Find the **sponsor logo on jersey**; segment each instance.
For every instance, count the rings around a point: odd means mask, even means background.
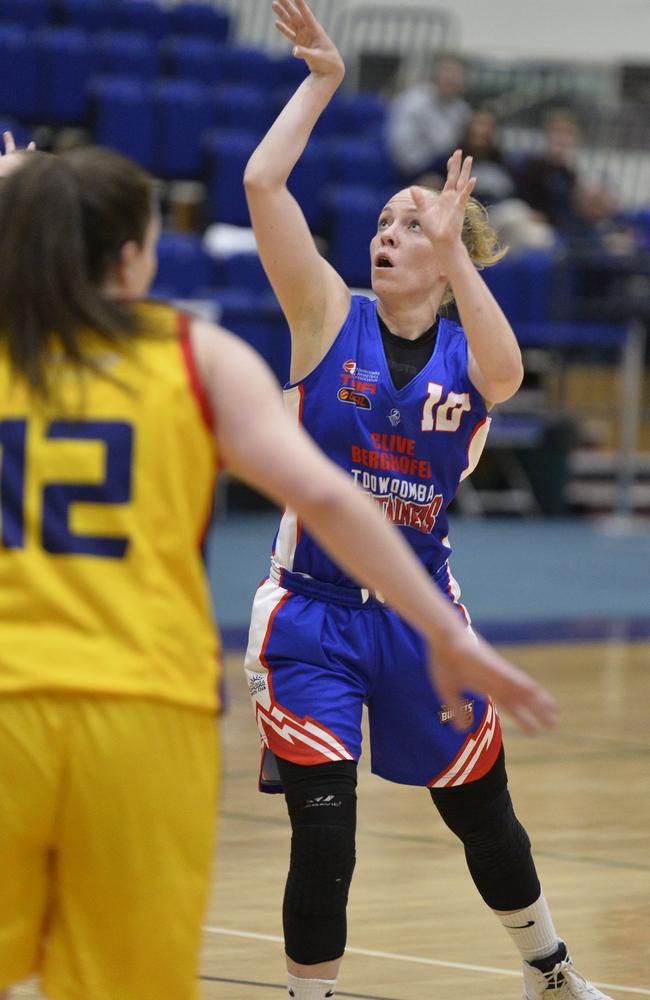
[[[371,399],[362,392],[348,386],[343,386],[338,390],[337,397],[340,401],[350,403],[361,409],[369,410],[372,408]]]
[[[442,704],[439,710],[439,720],[441,724],[447,723],[448,722],[455,717],[455,713],[448,705]],[[462,712],[468,716],[470,727],[474,720],[474,701],[469,699],[464,699]]]
[[[374,384],[378,382],[380,377],[380,370],[368,370],[359,368],[355,360],[349,359],[343,363],[342,368],[346,376],[353,376],[360,381]],[[342,376],[347,385],[348,379]]]
[[[396,427],[399,423],[401,419],[401,415],[399,410],[396,408],[392,408],[388,415],[388,419],[393,427]]]

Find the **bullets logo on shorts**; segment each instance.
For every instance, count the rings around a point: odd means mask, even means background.
[[[440,708],[438,713],[440,723],[443,724],[450,721],[455,716],[455,712],[447,705],[443,704]],[[469,716],[469,724],[471,725],[474,720],[474,701],[470,699],[465,699],[463,703],[463,712]]]

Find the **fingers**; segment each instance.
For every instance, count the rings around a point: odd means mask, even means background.
[[[296,5],[306,24],[313,28],[320,28],[320,25],[305,0],[295,0]]]
[[[444,188],[445,191],[455,190],[460,192],[468,198],[476,183],[476,179],[471,177],[471,172],[473,164],[473,157],[469,156],[463,159],[462,150],[457,149],[449,159],[447,165],[448,169],[447,178]]]
[[[295,40],[295,35],[301,24],[300,16],[291,3],[286,0],[273,0],[272,8],[278,19],[275,23],[276,28],[283,34],[291,40]]]
[[[447,161],[447,178],[444,186],[444,190],[456,189],[460,173],[462,157],[462,151],[458,148]]]
[[[421,212],[426,208],[426,194],[422,188],[417,186],[411,186],[409,190],[412,198],[418,211]]]
[[[5,153],[9,154],[16,151],[16,147],[13,135],[11,131],[5,131],[3,134],[3,138],[5,149]]]
[[[289,27],[283,22],[277,19],[274,23],[277,30],[290,40],[291,42],[295,42],[296,34],[294,30]]]
[[[473,157],[469,156],[463,160],[457,184],[458,189],[463,190],[469,182],[473,163]],[[459,158],[459,163],[462,158],[462,152]]]

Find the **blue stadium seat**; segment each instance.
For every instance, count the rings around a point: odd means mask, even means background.
[[[251,226],[243,186],[243,175],[248,160],[259,140],[259,134],[225,130],[216,130],[204,136],[203,147],[206,156],[208,195],[207,204],[208,218],[209,222],[218,222],[241,226]]]
[[[8,22],[12,22],[26,28],[36,28],[51,24],[53,13],[52,0],[3,0],[0,4],[0,20]]]
[[[159,56],[157,46],[152,44],[146,35],[140,33],[123,31],[112,31],[102,33],[96,37],[95,45],[100,73],[104,75],[122,75],[140,79],[144,81],[152,81],[159,73]]]
[[[270,292],[269,282],[257,253],[235,253],[221,259],[219,263],[219,273],[221,282],[225,287],[236,288],[243,288],[259,292]]]
[[[152,90],[155,113],[155,130],[156,150],[155,167],[156,173],[165,178],[197,178],[201,172],[203,157],[201,145],[201,136],[215,125],[214,102],[209,88],[199,83],[185,80],[162,80],[154,84]]]
[[[278,62],[269,54],[259,49],[246,46],[229,46],[224,53],[225,78],[227,82],[256,86],[270,92],[279,85],[279,73]]]
[[[304,60],[295,58],[291,55],[287,55],[276,58],[276,69],[278,80],[278,87],[284,89],[295,90],[308,74],[309,71]]]
[[[393,169],[382,148],[371,138],[349,138],[345,139],[330,139],[327,143],[327,152],[333,184],[348,186],[389,188],[394,184]]]
[[[340,111],[343,106],[343,97],[339,94],[335,94],[319,118],[314,128],[312,135],[318,139],[328,139],[336,136],[340,136],[343,131],[340,115]],[[292,95],[286,94],[285,101]]]
[[[221,309],[220,322],[243,339],[262,355],[273,371],[281,384],[287,383],[289,376],[290,354],[290,338],[288,328],[277,302],[272,295],[243,289],[219,289],[200,295],[213,301]]]
[[[153,39],[159,40],[171,32],[168,10],[154,0],[122,0],[116,7],[116,27],[120,29],[141,32]]]
[[[158,244],[158,269],[156,277],[156,287],[163,287],[171,291],[174,297],[191,298],[199,288],[213,284],[215,275],[215,265],[213,259],[204,250],[201,237],[195,234],[170,232],[162,234]]]
[[[154,141],[154,108],[152,94],[139,80],[127,77],[97,77],[93,82],[91,88],[93,138],[96,143],[109,146],[134,159],[147,169],[153,169],[155,156]]]
[[[270,98],[266,92],[258,87],[231,84],[221,86],[215,89],[216,119],[219,128],[253,132],[263,134],[273,121],[273,106]]]
[[[97,32],[111,29],[115,22],[115,6],[112,0],[59,0],[59,6],[66,26],[73,27],[92,32]]]
[[[312,138],[291,174],[288,184],[289,189],[297,200],[300,205],[308,224],[313,231],[320,232],[324,216],[324,201],[325,189],[330,179],[329,168],[323,144]]]
[[[87,103],[87,85],[95,69],[94,47],[88,34],[73,28],[42,28],[33,36],[36,46],[38,62],[38,82],[39,114],[50,124],[79,124],[85,120]]]
[[[531,250],[515,255],[509,255],[496,265],[483,270],[481,274],[511,323],[543,323],[552,319],[553,294],[556,254],[554,250]]]
[[[0,24],[0,113],[14,115],[19,118],[31,119],[36,117],[38,109],[38,78],[36,53],[29,32],[20,26]]]
[[[2,115],[0,118],[0,138],[5,131],[10,131],[13,135],[17,147],[24,148],[30,140],[30,136],[27,130],[15,119]]]
[[[180,34],[198,35],[216,42],[225,42],[228,38],[230,23],[230,18],[226,11],[203,2],[183,2],[170,11],[170,17],[172,30]]]
[[[220,83],[224,78],[224,46],[205,38],[174,35],[166,39],[161,45],[161,51],[170,75],[174,77],[194,80],[208,84]]]
[[[377,94],[368,93],[342,95],[339,111],[339,125],[341,132],[351,136],[360,137],[366,135],[378,135],[382,133],[385,125],[387,110],[386,101]]]
[[[364,187],[339,187],[330,189],[327,200],[329,222],[328,229],[330,253],[329,258],[333,266],[349,285],[365,288],[370,287],[371,271],[369,243],[376,231],[377,219],[383,203],[383,193]]]

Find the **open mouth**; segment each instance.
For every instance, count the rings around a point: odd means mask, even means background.
[[[386,254],[378,254],[375,260],[375,266],[378,268],[391,268],[394,266]]]

